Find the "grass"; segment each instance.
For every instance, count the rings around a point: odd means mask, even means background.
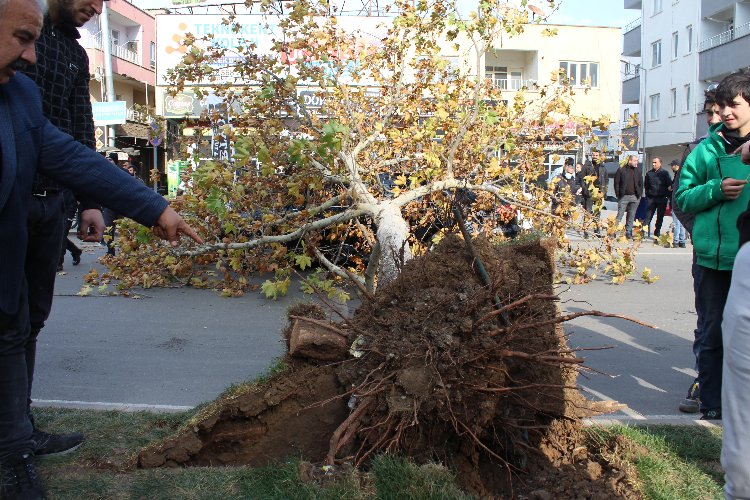
[[[296,458],[261,468],[240,467],[134,470],[126,467],[135,452],[148,443],[168,436],[191,418],[195,411],[175,414],[132,413],[40,408],[34,411],[41,428],[54,432],[85,431],[88,440],[78,452],[64,457],[43,459],[37,461],[50,499],[237,499],[393,499],[469,499],[456,484],[453,474],[444,467],[434,464],[419,466],[401,457],[378,456],[367,471],[343,470],[329,477],[318,468],[314,469],[316,481],[300,480],[300,460]],[[613,426],[588,430],[595,442],[602,444],[606,457],[611,451],[637,469],[640,489],[646,499],[699,499],[722,498],[723,474],[718,463],[721,443],[720,430],[694,426],[663,426],[635,427]]]

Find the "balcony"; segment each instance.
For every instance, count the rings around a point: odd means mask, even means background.
[[[525,90],[533,91],[537,90],[537,80],[508,79],[494,79],[493,82],[496,87],[501,90],[506,91],[518,91],[525,87]]]
[[[641,25],[641,20],[640,18],[623,28],[623,48],[622,55],[628,57],[641,57],[641,34],[642,30]]]
[[[632,74],[630,75],[625,75],[625,79],[622,84],[622,104],[637,104],[640,100],[640,74]]]
[[[750,53],[750,32],[750,22],[724,32],[702,41],[699,46],[699,80],[716,80],[725,75],[735,71],[741,67],[740,61],[743,60],[742,55]]]
[[[632,9],[641,10],[642,6],[642,0],[624,0],[623,4],[625,9]]]
[[[113,42],[111,48],[112,55],[120,59],[130,62],[139,66],[142,66],[142,59],[140,53],[131,49],[135,47],[137,42],[127,42],[122,45],[115,45]],[[81,38],[81,45],[85,48],[90,49],[103,50],[102,35],[103,34],[99,33],[95,35],[86,35]]]
[[[706,16],[711,16],[718,12],[722,11],[726,9],[733,9],[737,0],[701,0],[701,15],[705,17]]]

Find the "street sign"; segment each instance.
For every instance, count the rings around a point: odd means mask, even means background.
[[[161,145],[164,139],[159,135],[159,127],[157,121],[153,121],[149,124],[152,131],[149,135],[151,136],[149,142],[153,147],[157,147]]]
[[[95,126],[125,124],[127,120],[127,105],[125,101],[113,101],[111,102],[96,102],[92,103],[92,109]]]

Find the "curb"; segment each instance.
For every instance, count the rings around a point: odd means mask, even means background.
[[[134,412],[144,411],[156,413],[177,413],[194,409],[194,406],[162,405],[139,404],[123,403],[97,402],[71,401],[59,400],[34,400],[31,406],[42,408],[61,408],[90,410],[111,411]]]

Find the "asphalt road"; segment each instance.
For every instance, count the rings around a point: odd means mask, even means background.
[[[109,408],[138,408],[142,405],[178,409],[213,399],[229,385],[251,379],[262,373],[283,350],[280,334],[287,306],[303,297],[297,290],[277,302],[264,299],[258,292],[230,300],[210,291],[189,289],[144,289],[137,299],[118,296],[78,296],[84,275],[104,252],[98,245],[86,244],[81,266],[72,266],[69,255],[65,262],[65,273],[58,276],[54,309],[40,338],[34,397],[40,404]],[[564,327],[574,348],[589,349],[579,353],[593,370],[578,380],[593,398],[613,399],[629,405],[622,415],[635,419],[677,417],[677,405],[695,375],[691,348],[695,319],[691,273],[691,249],[664,249],[648,243],[643,245],[637,259],[639,269],[647,265],[662,279],[650,285],[638,280],[615,286],[603,280],[586,285],[561,288],[562,308],[567,311],[598,310],[630,316],[658,327],[651,329],[616,318],[583,317],[573,320]]]

